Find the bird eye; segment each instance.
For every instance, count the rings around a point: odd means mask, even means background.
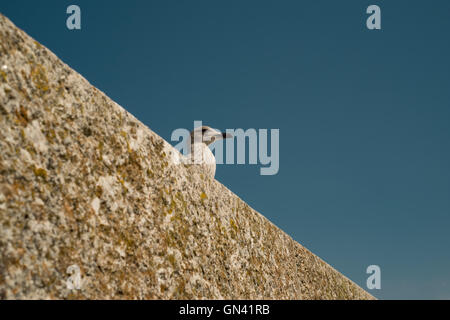
[[[207,130],[208,129],[204,128],[202,130],[202,134],[204,134]]]

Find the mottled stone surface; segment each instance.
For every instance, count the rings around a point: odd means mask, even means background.
[[[170,163],[171,146],[62,62],[52,53],[18,29],[6,17],[0,16],[0,297],[10,299],[177,299],[181,298],[210,299],[373,299],[370,295],[292,239],[218,182],[203,175],[200,169]],[[74,270],[80,268],[82,278],[81,289],[67,289],[68,269]]]

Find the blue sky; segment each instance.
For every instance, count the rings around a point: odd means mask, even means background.
[[[0,11],[166,140],[170,141],[172,131],[177,128],[192,129],[194,119],[219,129],[236,128],[280,128],[280,172],[274,176],[259,176],[259,166],[243,165],[223,165],[218,167],[216,178],[295,239],[365,289],[367,266],[374,264],[381,266],[381,290],[369,290],[380,299],[450,299],[450,152],[449,148],[450,128],[450,2],[445,0],[425,1],[357,1],[312,1],[208,1],[204,0],[184,1],[68,1],[56,0],[28,1],[1,1]],[[66,8],[71,4],[80,5],[82,13],[82,31],[69,31],[66,27]],[[371,31],[366,28],[366,9],[371,3],[381,6],[382,30]]]

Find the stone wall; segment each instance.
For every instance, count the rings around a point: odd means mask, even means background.
[[[198,168],[171,164],[170,154],[175,152],[170,145],[62,62],[50,51],[31,38],[0,14],[0,298],[13,299],[321,299],[373,299],[370,295],[291,238],[217,181],[204,176]],[[68,274],[78,269],[81,276],[80,289],[70,289],[76,278]]]

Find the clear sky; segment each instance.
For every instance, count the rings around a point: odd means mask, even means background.
[[[33,1],[14,0],[0,2],[0,11],[154,131],[168,141],[175,128],[192,129],[194,119],[218,129],[237,128],[280,128],[280,172],[274,176],[259,176],[259,166],[243,165],[222,165],[217,168],[217,179],[295,239],[365,289],[367,265],[381,266],[381,290],[368,291],[380,299],[450,299],[450,126],[450,1],[315,0],[299,1],[228,0],[152,1],[49,0]],[[66,27],[66,8],[71,4],[80,5],[82,13],[82,31],[69,31]],[[382,30],[366,29],[366,9],[371,3],[381,6]]]

